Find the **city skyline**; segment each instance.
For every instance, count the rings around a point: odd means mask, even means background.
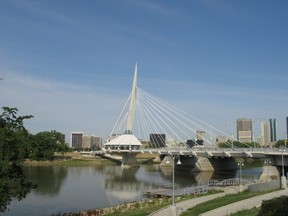
[[[138,81],[141,88],[186,112],[230,134],[230,124],[235,124],[237,118],[266,119],[275,118],[277,122],[277,140],[286,138],[286,121],[288,101],[287,97],[288,67],[287,61],[288,51],[287,8],[288,2],[283,0],[273,2],[266,0],[260,2],[242,1],[191,1],[185,0],[180,3],[172,1],[124,0],[111,2],[107,1],[51,1],[17,0],[13,1],[3,0],[0,4],[0,78],[0,102],[1,106],[17,107],[21,115],[32,114],[34,118],[24,122],[31,133],[54,130],[65,133],[67,139],[72,131],[84,131],[89,134],[96,134],[104,138],[108,137],[130,93],[135,63],[138,63]]]
[[[224,136],[222,136],[226,134],[220,134],[214,137],[214,140],[211,136],[209,139],[212,139],[212,145],[217,144],[219,139],[222,140],[219,142],[226,142],[232,138],[235,139],[235,133],[238,141],[244,143],[249,143],[254,142],[258,143],[262,146],[266,146],[269,145],[274,144],[279,140],[275,134],[278,134],[277,121],[276,119],[256,119],[243,118],[239,118],[235,120],[236,129],[233,132]],[[205,138],[206,140],[205,133],[209,131],[203,131],[197,130],[195,134],[190,137],[191,139],[187,138],[187,140],[181,140],[187,143],[186,144],[200,140],[204,143]],[[161,136],[162,147],[166,141],[166,134],[157,134],[152,132],[149,135],[149,139],[145,140],[140,140],[144,142],[149,141],[151,142],[160,143],[160,141],[152,141],[156,139],[152,136]],[[100,136],[86,134],[83,132],[71,132],[70,139],[68,143],[71,147],[73,133],[78,134],[84,134],[87,136],[94,136],[98,137]],[[117,137],[117,134],[110,134],[109,140],[113,139],[113,138]],[[288,117],[286,117],[286,130],[288,130]],[[105,141],[105,137],[99,137],[102,139]],[[257,120],[261,120],[258,124],[256,120]],[[283,140],[288,140],[284,136]],[[252,131],[248,133],[248,131]],[[158,146],[161,144],[157,144]]]

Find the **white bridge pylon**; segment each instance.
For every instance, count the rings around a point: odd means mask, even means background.
[[[107,141],[104,145],[105,149],[132,150],[138,150],[144,143],[150,148],[180,147],[195,146],[214,147],[216,137],[221,136],[230,137],[228,135],[209,124],[202,121],[152,95],[144,91],[137,86],[137,62],[135,68],[132,90],[117,121],[113,128]],[[233,137],[229,139],[235,141]]]
[[[118,124],[119,118],[115,125],[113,130],[109,137],[108,141],[105,145],[104,143],[105,148],[115,149],[116,148],[119,150],[139,150],[142,145],[140,141],[133,135],[133,129],[135,113],[136,106],[137,88],[137,62],[135,66],[134,76],[131,94],[127,102],[130,100],[130,104],[126,119],[126,127],[124,133],[123,132],[123,128],[120,132],[114,133],[113,132]],[[124,109],[126,106],[125,104]]]

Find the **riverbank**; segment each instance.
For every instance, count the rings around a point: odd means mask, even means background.
[[[223,212],[230,212],[226,215],[240,211],[246,208],[259,207],[263,200],[274,198],[287,193],[287,189],[285,190],[254,192],[246,191],[239,193],[233,188],[232,187],[224,189],[223,191],[216,190],[210,191],[206,194],[196,195],[190,195],[176,198],[176,204],[178,209],[181,213],[181,215],[202,215],[208,216],[223,215]],[[159,199],[153,199],[123,204],[108,208],[83,211],[75,213],[60,213],[56,216],[94,216],[98,215],[113,216],[165,216],[170,215],[172,198],[161,198]]]
[[[80,152],[69,152],[64,154],[56,153],[54,154],[53,159],[54,160],[45,160],[41,161],[29,160],[28,159],[23,162],[24,167],[25,166],[72,166],[93,165],[108,165],[115,164],[114,162],[95,156],[85,155],[81,155]]]
[[[53,160],[46,160],[40,161],[28,160],[28,159],[23,162],[24,167],[25,166],[74,166],[93,165],[109,165],[118,164],[110,160],[102,158],[98,156],[90,155],[83,155],[82,156],[80,152],[68,152],[64,154],[56,153],[54,155]],[[158,158],[158,154],[137,154],[136,158],[139,164],[148,164],[159,163],[153,159]]]
[[[82,211],[74,213],[60,213],[56,216],[94,216],[98,215],[113,216],[145,216],[150,215],[150,214],[168,206],[171,205],[172,199],[173,198],[157,198],[153,199],[146,199],[141,201],[137,201],[129,203],[126,203],[119,205],[107,208],[105,208],[90,210]],[[204,194],[195,194],[178,197],[176,199],[177,202],[180,202],[191,199],[204,196],[223,193],[223,191],[221,190],[211,190]]]

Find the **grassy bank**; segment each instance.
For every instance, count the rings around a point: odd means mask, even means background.
[[[194,216],[199,215],[203,213],[229,204],[253,197],[267,193],[272,192],[270,191],[256,192],[244,191],[244,192],[236,194],[229,194],[222,197],[217,198],[213,200],[202,203],[182,213],[181,216],[187,216],[192,215]]]
[[[171,198],[161,198],[157,199],[152,199],[141,201],[129,203],[124,204],[108,208],[91,210],[83,211],[75,213],[66,213],[60,214],[57,216],[82,216],[95,215],[116,216],[146,216],[162,208],[169,206],[172,202]],[[223,191],[216,190],[212,190],[205,194],[198,194],[190,195],[179,197],[177,197],[176,201],[178,202],[183,201],[188,199],[192,199],[198,197],[217,193],[221,193]]]
[[[159,199],[153,199],[142,201],[124,204],[108,208],[83,211],[75,213],[69,213],[59,214],[59,216],[81,216],[94,215],[117,216],[146,216],[163,208],[171,205],[171,198],[161,198]],[[245,191],[241,193],[225,195],[224,197],[217,198],[213,200],[202,203],[182,213],[181,216],[192,215],[194,216],[199,215],[210,210],[212,210],[231,203],[236,202],[256,196],[271,192],[272,191],[260,192],[253,192]],[[179,202],[186,200],[217,193],[219,193],[222,191],[218,191],[210,191],[206,194],[198,195],[193,195],[178,197],[176,201]],[[256,216],[259,210],[260,209],[254,208],[250,210],[243,210],[232,215],[234,216],[242,216],[247,215]]]
[[[53,160],[36,161],[30,160],[25,160],[23,164],[25,165],[23,166],[77,166],[96,165],[108,165],[115,164],[115,163],[109,160],[98,157],[92,156],[82,155],[78,152],[70,152],[63,154],[55,153],[53,157]]]
[[[116,165],[117,163],[110,160],[101,158],[101,157],[85,155],[82,155],[78,152],[68,152],[63,155],[58,153],[54,154],[53,160],[37,161],[29,160],[25,160],[23,164],[25,165],[23,166],[77,166],[98,165]],[[153,159],[158,156],[155,154],[137,154],[136,158],[139,164],[154,164]]]
[[[258,216],[260,211],[260,208],[255,208],[255,207],[251,209],[248,209],[242,210],[233,214],[228,215],[230,216],[248,216],[246,215],[253,216]]]
[[[95,159],[91,160],[83,159],[63,159],[59,160],[43,161],[34,161],[28,160],[24,161],[23,165],[26,166],[77,166],[102,165],[114,165],[115,163],[111,161],[103,159]]]

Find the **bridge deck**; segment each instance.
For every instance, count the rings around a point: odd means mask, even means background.
[[[284,156],[288,156],[288,148],[283,149],[275,148],[184,148],[178,147],[180,148],[171,148],[137,149],[126,150],[112,149],[105,149],[106,152],[113,153],[145,153],[165,155],[180,155],[187,156],[218,157],[231,157],[240,158],[247,157],[260,158],[264,158],[268,155],[274,155],[279,156],[283,154]]]

